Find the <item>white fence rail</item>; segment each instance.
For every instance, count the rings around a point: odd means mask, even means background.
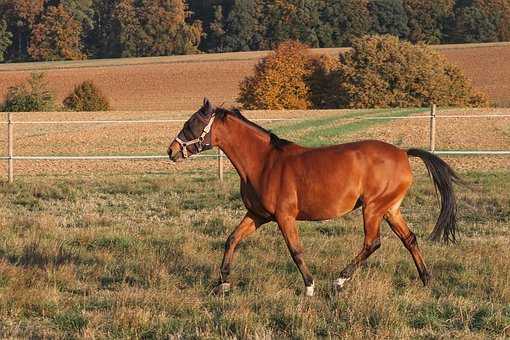
[[[7,125],[7,156],[1,156],[0,160],[6,160],[8,168],[8,179],[11,184],[14,180],[14,160],[30,160],[34,161],[43,160],[90,160],[94,161],[121,160],[151,160],[168,159],[167,155],[140,155],[84,156],[29,156],[31,155],[17,156],[14,155],[14,125],[57,125],[88,124],[150,124],[173,123],[182,123],[186,121],[185,119],[132,120],[73,120],[68,121],[64,120],[48,121],[13,121],[12,113],[7,113],[7,121],[0,122]],[[426,119],[430,120],[429,129],[429,151],[443,155],[500,155],[498,156],[510,155],[510,150],[497,150],[493,151],[479,150],[436,150],[436,125],[437,119],[465,118],[493,118],[510,117],[510,114],[450,115],[441,116],[436,114],[436,105],[432,105],[429,115],[401,116],[349,117],[343,118],[346,120],[384,120],[407,119]],[[225,157],[220,149],[217,155],[195,155],[190,158],[218,158],[218,178],[223,181],[224,166],[223,161]],[[308,118],[263,118],[252,120],[257,121],[276,122],[279,121],[302,121]]]

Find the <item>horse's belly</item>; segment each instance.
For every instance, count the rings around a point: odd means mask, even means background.
[[[302,200],[299,205],[299,211],[297,219],[300,220],[313,220],[315,221],[332,219],[343,215],[351,211],[355,208],[359,198],[360,197],[353,192],[331,200],[325,197],[322,200],[319,196],[312,199],[308,199]]]

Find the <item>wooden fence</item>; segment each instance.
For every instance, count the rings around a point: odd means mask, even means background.
[[[7,156],[0,157],[0,160],[7,160],[8,180],[11,184],[14,180],[14,164],[15,160],[96,160],[104,161],[113,160],[148,160],[167,159],[168,155],[150,155],[98,156],[15,156],[14,151],[14,126],[23,124],[27,125],[59,124],[63,125],[78,124],[153,124],[185,122],[185,119],[143,120],[86,120],[64,121],[13,121],[13,113],[7,113],[7,121],[0,122],[7,125]],[[436,150],[436,125],[437,119],[463,118],[491,118],[510,117],[510,114],[492,114],[470,115],[437,115],[436,105],[432,105],[429,114],[424,115],[404,116],[384,116],[344,118],[347,120],[384,120],[407,119],[427,119],[430,121],[429,128],[429,149],[432,153],[447,155],[510,155],[510,150],[495,151],[475,150],[464,150],[460,151],[450,150]],[[224,170],[224,162],[225,156],[220,149],[216,155],[196,155],[191,157],[195,159],[200,158],[217,158],[218,162],[217,170],[219,179],[223,182]],[[271,122],[280,121],[301,121],[308,118],[268,118],[264,119],[252,119],[255,121],[267,121]]]

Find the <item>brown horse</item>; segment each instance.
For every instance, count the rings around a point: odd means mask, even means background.
[[[213,290],[217,293],[228,291],[231,287],[228,279],[233,256],[238,243],[264,224],[273,221],[277,223],[294,261],[303,276],[306,296],[314,296],[314,281],[304,261],[303,250],[296,227],[296,220],[318,221],[336,218],[362,206],[364,223],[364,241],[361,251],[341,272],[334,284],[338,290],[352,277],[354,272],[380,245],[380,227],[382,220],[386,220],[395,234],[399,237],[411,254],[424,285],[428,284],[430,277],[414,234],[408,227],[400,211],[400,206],[413,180],[408,156],[420,157],[424,162],[440,195],[441,209],[438,221],[431,235],[432,240],[455,241],[456,231],[455,224],[456,204],[452,184],[460,180],[452,169],[438,157],[428,152],[417,149],[404,150],[380,141],[365,141],[318,148],[304,147],[280,138],[245,118],[237,109],[232,111],[214,107],[206,98],[202,108],[191,116],[167,150],[171,161],[177,161],[215,146],[219,147],[228,157],[240,176],[242,198],[247,210],[245,217],[227,239],[220,274],[220,284]]]

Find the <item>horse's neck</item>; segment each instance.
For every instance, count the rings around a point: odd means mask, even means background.
[[[268,155],[272,148],[270,144],[270,137],[267,133],[256,128],[236,117],[228,116],[216,126],[214,135],[215,143],[226,155],[230,160],[243,180],[257,187]]]

